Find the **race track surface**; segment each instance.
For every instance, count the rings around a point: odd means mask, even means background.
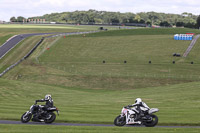
[[[23,125],[21,124],[28,125],[49,125],[64,126],[87,126],[102,127],[113,127],[116,125],[102,124],[83,124],[67,123],[58,123],[46,124],[42,122],[41,123],[39,122],[33,122],[23,123],[20,121],[14,121],[4,120],[0,120],[0,124],[18,124]],[[156,126],[156,128],[200,128],[200,126]],[[145,127],[143,126],[136,126],[128,125],[125,127]]]

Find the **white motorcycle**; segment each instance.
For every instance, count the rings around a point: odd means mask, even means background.
[[[115,118],[114,123],[116,126],[133,125],[145,125],[147,127],[152,127],[156,126],[158,122],[158,118],[157,116],[152,113],[154,113],[159,111],[159,109],[155,108],[148,109],[143,107],[140,107],[141,111],[141,115],[139,119],[136,122],[135,119],[137,114],[136,111],[137,113],[136,107],[132,108],[129,106],[125,106],[127,107],[123,107],[120,115]]]

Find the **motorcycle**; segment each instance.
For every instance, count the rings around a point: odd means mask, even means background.
[[[114,125],[118,126],[131,125],[145,125],[147,127],[152,127],[156,126],[158,122],[158,118],[157,116],[152,113],[154,113],[159,111],[159,109],[155,108],[148,109],[143,107],[140,107],[141,111],[141,115],[139,119],[137,121],[134,119],[138,118],[136,117],[137,113],[136,114],[137,110],[136,109],[137,107],[132,108],[128,106],[124,107],[123,107],[120,115],[116,117],[114,121]]]
[[[55,121],[56,117],[55,113],[52,112],[56,111],[58,116],[59,115],[59,111],[58,108],[54,107],[50,108],[47,108],[47,110],[43,110],[43,107],[45,107],[41,105],[37,105],[35,104],[31,106],[29,111],[25,112],[21,117],[21,121],[22,123],[26,123],[30,121],[31,119],[32,118],[32,121],[37,122],[44,122],[48,124],[49,124]],[[33,119],[32,117],[33,116]]]

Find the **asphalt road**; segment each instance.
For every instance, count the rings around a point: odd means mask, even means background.
[[[20,42],[26,38],[32,36],[40,35],[55,34],[53,33],[34,33],[32,34],[23,34],[14,36],[8,40],[1,46],[0,47],[0,59],[2,58],[13,48]]]
[[[103,127],[113,127],[116,125],[102,124],[83,124],[67,123],[56,123],[48,124],[37,122],[33,122],[23,123],[20,121],[14,121],[4,120],[0,120],[0,124],[18,124],[23,125],[21,124],[26,125],[49,125],[64,126],[88,126]],[[200,128],[200,126],[156,126],[156,128]],[[127,125],[126,127],[145,127],[143,126],[132,126],[128,125],[130,126]]]

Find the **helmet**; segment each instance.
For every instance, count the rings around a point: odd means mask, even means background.
[[[141,98],[137,98],[135,101],[136,104],[140,104],[142,101],[142,99]]]
[[[48,93],[45,97],[45,100],[50,100],[51,99],[51,95],[49,94]]]

